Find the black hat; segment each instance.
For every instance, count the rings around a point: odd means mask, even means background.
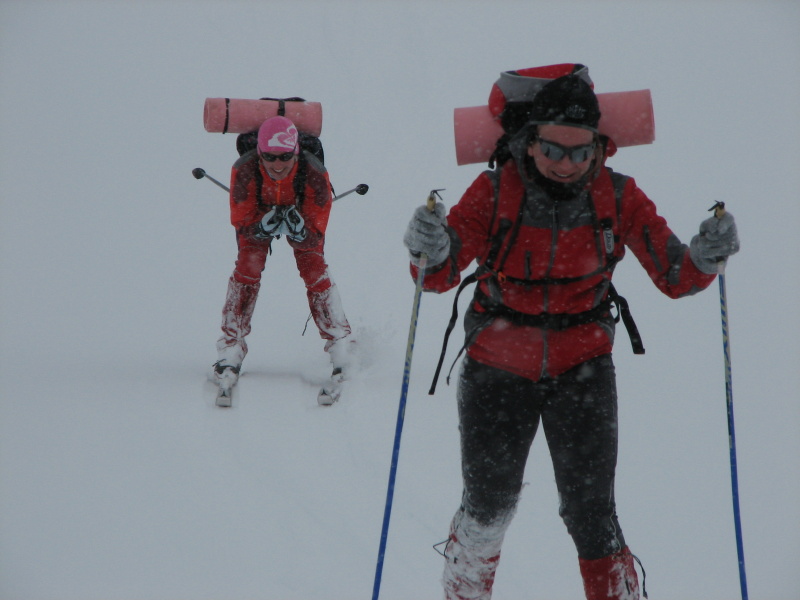
[[[597,132],[598,124],[601,116],[596,95],[588,83],[576,75],[567,75],[555,79],[546,84],[536,95],[533,101],[529,122],[541,124],[555,124],[582,127]]]

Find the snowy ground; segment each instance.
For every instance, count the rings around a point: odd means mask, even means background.
[[[800,6],[792,2],[415,2],[50,2],[0,2],[0,596],[3,600],[368,599],[373,585],[413,293],[401,240],[407,219],[433,187],[452,205],[483,166],[455,166],[451,110],[485,103],[492,83],[504,70],[569,61],[586,62],[600,92],[651,88],[658,132],[655,145],[622,150],[610,164],[635,178],[686,242],[715,200],[725,200],[738,222],[744,250],[729,263],[728,275],[742,518],[750,595],[761,600],[796,600],[800,595],[800,475],[800,408],[796,382],[797,334],[800,119]],[[618,270],[617,288],[628,298],[647,347],[645,357],[633,357],[623,335],[615,352],[621,399],[621,447],[617,497],[625,535],[647,570],[652,600],[728,600],[740,597],[733,526],[717,287],[677,303],[660,295],[631,256]],[[324,410],[315,403],[316,386],[328,369],[317,334],[301,335],[307,313],[300,281],[285,245],[270,258],[235,408],[217,410],[204,376],[214,357],[220,310],[235,251],[223,192],[190,176],[196,166],[225,181],[234,153],[234,137],[204,132],[201,113],[205,97],[251,98],[300,95],[323,103],[326,157],[337,192],[366,181],[371,192],[337,202],[329,228],[328,259],[361,346],[359,371],[340,404]],[[441,560],[430,546],[443,539],[461,494],[454,389],[441,384],[435,397],[426,394],[453,299],[423,296],[381,595],[386,600],[440,597]],[[508,534],[494,600],[581,598],[575,552],[560,520],[544,438],[534,443],[519,513]]]

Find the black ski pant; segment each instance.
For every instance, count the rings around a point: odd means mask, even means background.
[[[465,358],[459,377],[458,402],[464,489],[461,507],[477,521],[485,525],[504,521],[516,509],[529,451],[541,420],[551,457],[560,501],[559,512],[575,544],[580,558],[596,559],[618,552],[625,544],[615,511],[614,482],[617,454],[617,401],[614,366],[610,355],[603,355],[584,363],[557,377],[534,381]]]

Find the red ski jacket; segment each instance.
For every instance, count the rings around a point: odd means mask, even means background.
[[[267,175],[254,150],[241,156],[232,167],[230,203],[231,223],[241,235],[252,237],[261,219],[271,207],[278,205],[295,205],[303,218],[308,232],[307,237],[301,242],[289,241],[294,247],[309,248],[319,245],[324,239],[332,203],[331,187],[327,171],[322,163],[309,153],[296,162],[289,176],[279,181],[274,180]]]
[[[602,166],[582,194],[566,199],[553,200],[533,180],[522,178],[513,159],[497,169],[480,174],[448,214],[447,221],[451,242],[451,257],[425,274],[423,289],[442,293],[460,284],[462,271],[476,259],[479,265],[475,297],[465,320],[467,354],[477,361],[534,380],[556,376],[585,361],[611,352],[614,339],[614,321],[608,301],[613,268],[629,247],[660,291],[672,298],[693,294],[709,286],[715,276],[701,273],[690,260],[688,249],[671,231],[651,200],[637,187],[633,179]],[[412,274],[415,278],[418,270],[412,265]]]

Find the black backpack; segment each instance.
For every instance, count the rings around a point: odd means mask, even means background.
[[[324,152],[320,139],[313,135],[299,131],[299,144],[300,148],[298,170],[294,180],[294,188],[297,207],[303,204],[308,167],[305,152],[309,152],[324,166]],[[252,131],[239,134],[236,140],[236,148],[240,157],[249,152],[257,149],[257,143],[258,129]],[[293,97],[284,99],[270,98],[261,98],[261,100],[273,100],[279,102],[278,116],[285,116],[285,102],[304,102],[304,98]],[[256,174],[260,177],[260,171],[256,168]],[[258,190],[261,186],[259,181]]]

